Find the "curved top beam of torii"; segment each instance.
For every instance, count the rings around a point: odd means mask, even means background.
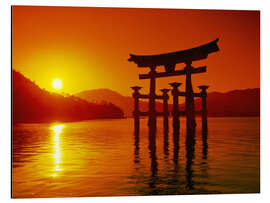
[[[219,46],[218,48],[217,43],[219,39],[217,37],[217,39],[204,45],[189,49],[181,51],[174,52],[156,55],[136,55],[130,54],[130,59],[129,57],[128,61],[136,63],[138,67],[148,67],[159,66],[163,65],[166,66],[170,65],[174,65],[178,63],[185,63],[189,61],[193,61],[200,60],[207,58],[209,54],[214,52],[219,51]]]

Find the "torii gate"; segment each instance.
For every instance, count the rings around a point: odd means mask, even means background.
[[[187,129],[193,129],[196,127],[195,114],[194,97],[202,97],[202,107],[205,108],[202,112],[203,121],[203,126],[207,126],[206,113],[206,90],[208,86],[198,86],[203,91],[200,93],[194,93],[192,85],[191,76],[193,74],[206,72],[206,66],[195,68],[191,66],[192,62],[195,61],[205,59],[208,57],[208,54],[215,52],[219,50],[217,43],[219,39],[216,40],[201,46],[181,51],[168,53],[164,54],[154,55],[136,55],[130,54],[130,58],[128,60],[137,64],[137,66],[143,68],[147,67],[150,68],[150,72],[147,74],[139,74],[139,79],[150,79],[150,93],[147,95],[143,95],[139,93],[140,87],[131,87],[135,91],[133,95],[135,102],[134,118],[138,120],[140,116],[149,116],[149,126],[156,127],[156,115],[164,115],[168,112],[156,112],[155,105],[155,100],[158,99],[168,100],[167,95],[167,90],[163,90],[163,96],[156,95],[156,78],[165,77],[175,76],[180,75],[186,75],[185,92],[178,92],[178,87],[181,83],[170,83],[173,88],[172,94],[175,100],[173,104],[173,115],[177,120],[181,112],[178,112],[178,96],[185,96],[185,114],[187,119],[186,123]],[[137,103],[139,98],[145,98],[149,99],[149,112],[140,112]],[[175,70],[175,66],[179,63],[185,63],[186,67],[182,70]],[[156,72],[156,66],[165,66],[165,72]],[[174,125],[177,125],[177,122],[175,121]],[[165,121],[165,115],[164,118]]]

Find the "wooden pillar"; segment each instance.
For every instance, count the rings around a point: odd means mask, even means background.
[[[164,148],[164,158],[167,159],[169,154],[168,147],[169,142],[168,142],[169,120],[169,116],[168,101],[169,97],[168,92],[171,90],[169,89],[160,89],[160,90],[163,94],[163,126],[163,130],[164,136],[163,140]]]
[[[179,131],[180,127],[179,114],[179,92],[178,87],[183,83],[179,83],[175,82],[174,83],[170,83],[170,85],[174,88],[172,89],[173,103],[172,115],[173,119],[173,134],[174,152],[173,160],[174,162],[176,168],[178,164],[179,140]]]
[[[207,104],[206,97],[207,99],[207,94],[206,90],[207,90],[209,86],[201,85],[203,86],[198,86],[201,90],[201,99],[202,103],[201,107],[202,123],[202,130],[204,131],[208,129],[207,116]]]
[[[192,83],[191,79],[192,69],[191,63],[193,62],[190,60],[186,62],[186,68],[185,66],[186,76],[186,97],[185,101],[186,115],[186,123],[187,129],[193,129],[196,127],[195,114],[195,109],[193,93]]]
[[[179,92],[178,87],[183,83],[179,83],[175,82],[174,83],[170,83],[170,85],[174,88],[172,89],[173,103],[172,115],[173,117],[173,126],[174,130],[179,130],[180,126],[179,117],[179,103],[178,94]]]
[[[155,82],[156,73],[155,68],[156,70],[156,66],[152,66],[150,72],[149,71],[150,79],[150,84],[149,101],[149,115],[148,126],[152,128],[152,127],[156,127],[156,117],[155,100],[155,96],[156,80]]]
[[[139,128],[139,118],[140,114],[139,105],[139,98],[140,94],[139,91],[142,87],[137,86],[134,86],[130,88],[134,90],[134,91],[133,95],[132,95],[134,99],[134,112],[133,110],[134,124],[135,130],[138,130]]]
[[[163,93],[163,114],[164,112],[163,116],[163,120],[164,132],[167,131],[168,131],[168,119],[169,117],[168,102],[169,97],[168,92],[171,90],[169,89],[163,89],[159,90]]]

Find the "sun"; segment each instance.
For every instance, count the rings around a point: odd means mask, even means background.
[[[53,79],[52,83],[52,87],[57,90],[58,90],[62,89],[63,85],[62,80],[61,80],[57,78],[55,79]]]

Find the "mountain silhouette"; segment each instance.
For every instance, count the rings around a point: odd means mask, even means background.
[[[229,117],[233,117],[240,116],[238,117],[251,116],[260,116],[260,88],[255,88],[253,89],[235,90],[223,93],[217,92],[212,92],[208,93],[207,101],[208,111],[208,115],[214,117],[223,117],[221,116]],[[133,98],[128,96],[124,96],[114,91],[107,89],[97,89],[93,90],[83,91],[74,95],[90,102],[94,102],[101,103],[105,101],[110,102],[120,107],[123,111],[126,117],[131,117],[134,107]],[[145,101],[140,101],[140,111],[148,111],[148,104],[147,100],[143,100]],[[201,107],[201,103],[200,99],[195,99],[195,109],[199,111]],[[156,102],[156,107],[157,111],[162,111],[163,107],[161,102]],[[185,109],[184,104],[180,104],[179,106],[181,110]],[[171,111],[173,105],[169,104],[169,110]],[[184,101],[184,97],[180,100]]]
[[[12,72],[12,95],[13,117],[13,123],[40,122],[68,121],[88,120],[89,119],[117,118],[123,118],[123,113],[121,109],[113,104],[108,102],[98,103],[92,103],[77,97],[73,96],[65,96],[58,94],[49,92],[43,89],[42,89],[33,82],[25,77],[20,73],[14,70]]]
[[[120,107],[123,111],[125,116],[127,117],[131,117],[134,109],[134,101],[133,97],[124,96],[120,94],[117,92],[107,89],[96,89],[92,90],[88,90],[75,94],[75,96],[86,100],[90,102],[94,102],[101,103],[105,101],[110,102]],[[148,109],[148,103],[145,99],[145,101],[140,101],[139,106],[140,104],[140,110],[143,111],[147,111]],[[162,111],[164,105],[160,102],[156,102],[156,107],[157,111]]]
[[[208,115],[211,116],[235,116],[233,117],[240,116],[260,116],[260,90],[259,88],[255,88],[253,89],[235,90],[224,93],[214,92],[208,94],[207,102],[208,110]],[[195,100],[195,105],[197,109],[200,109],[200,102],[197,100]]]

